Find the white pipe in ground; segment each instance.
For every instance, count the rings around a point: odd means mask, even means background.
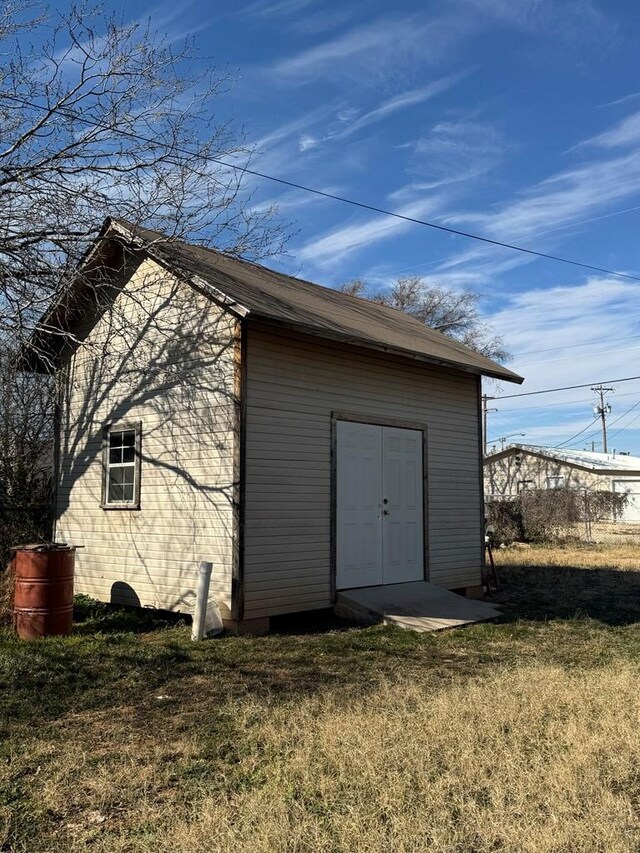
[[[192,627],[192,632],[191,637],[193,641],[199,641],[204,638],[209,588],[213,565],[212,562],[202,561],[199,565],[199,578]]]

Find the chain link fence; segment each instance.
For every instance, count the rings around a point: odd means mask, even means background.
[[[597,545],[640,545],[640,482],[636,487],[639,491],[602,491],[564,488],[540,490],[526,490],[517,495],[507,495],[485,494],[485,513],[492,541],[496,544],[509,544],[516,541],[547,543],[571,541]]]

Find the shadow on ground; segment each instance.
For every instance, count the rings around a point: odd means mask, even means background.
[[[77,595],[74,600],[74,634],[87,636],[97,634],[112,634],[126,632],[141,634],[191,624],[191,619],[188,615],[140,607],[129,607],[116,604],[103,603],[83,595]]]
[[[579,616],[591,618],[612,626],[633,624],[640,621],[640,572],[613,568],[587,568],[576,566],[515,566],[503,565],[498,570],[501,590],[489,598],[501,607],[504,615],[500,621],[565,619]]]

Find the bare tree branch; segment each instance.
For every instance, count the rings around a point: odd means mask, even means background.
[[[47,19],[33,6],[34,13],[4,1],[0,7],[0,325],[0,334],[27,335],[50,299],[68,284],[78,261],[108,214],[167,233],[168,238],[188,239],[256,260],[280,252],[286,235],[273,210],[253,211],[250,196],[243,190],[241,174],[214,161],[247,162],[252,154],[241,132],[220,113],[220,98],[233,82],[227,70],[194,77],[188,68],[195,54],[189,41],[176,49],[147,26],[125,23],[114,16],[104,17],[83,5]]]

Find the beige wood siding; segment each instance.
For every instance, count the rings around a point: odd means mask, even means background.
[[[249,618],[330,606],[331,524],[331,411],[359,412],[380,417],[381,422],[401,420],[427,424],[428,495],[425,517],[428,548],[428,575],[431,582],[451,589],[479,584],[482,547],[479,440],[478,386],[476,377],[303,336],[279,332],[250,322],[247,349],[246,446],[244,572],[245,616]]]
[[[214,565],[210,595],[228,609],[230,605],[234,536],[236,409],[234,366],[237,356],[236,319],[150,261],[143,262],[109,311],[103,317],[68,364],[62,414],[56,536],[60,540],[84,546],[77,554],[76,591],[107,601],[114,600],[182,611],[192,609],[200,560],[211,560]],[[105,423],[136,423],[142,423],[141,510],[102,509],[102,439]]]

